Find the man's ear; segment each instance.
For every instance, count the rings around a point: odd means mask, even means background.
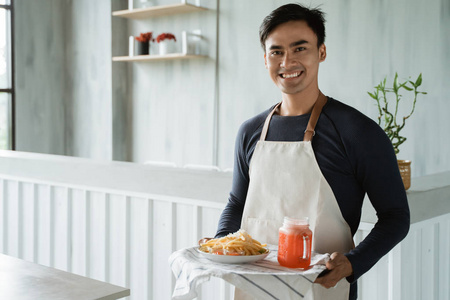
[[[320,62],[323,62],[326,58],[326,48],[325,44],[322,44],[319,48],[319,56]]]
[[[264,56],[265,68],[268,69],[267,61],[266,54],[264,54]]]

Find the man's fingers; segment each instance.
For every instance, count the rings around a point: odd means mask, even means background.
[[[331,254],[330,259],[326,264],[327,269],[338,269],[343,273],[343,277],[347,277],[353,273],[353,269],[350,262],[347,258],[347,257],[340,253],[334,252],[336,253]]]
[[[315,283],[319,283],[326,288],[334,287],[341,279],[346,277],[352,274],[353,270],[351,264],[346,257],[342,254],[334,252],[336,253],[331,254],[330,259],[326,264],[326,268],[330,270],[329,273],[316,279]]]
[[[330,260],[327,262],[326,263],[326,268],[331,270],[335,268],[335,264],[334,261]]]
[[[334,260],[339,254],[338,252],[335,252],[330,255],[330,260]]]
[[[329,288],[336,286],[336,285],[339,280],[340,279],[335,278],[335,274],[333,274],[334,272],[330,270],[329,273],[328,273],[322,277],[318,277],[315,281],[314,283],[320,284],[324,287],[328,289]]]
[[[326,265],[327,269],[333,270],[336,266],[337,260],[336,262],[336,257],[338,257],[338,253],[336,252],[335,252],[330,255],[330,260],[327,261]]]

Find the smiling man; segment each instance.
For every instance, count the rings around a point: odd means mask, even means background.
[[[290,21],[280,25],[267,36],[263,45],[265,49],[265,64],[273,81],[282,92],[282,99],[284,103],[280,107],[280,115],[298,115],[310,112],[319,93],[318,82],[318,77],[319,63],[325,60],[326,56],[326,48],[323,42],[319,45],[317,36],[309,26],[306,21]],[[297,101],[294,98],[304,99]]]
[[[260,39],[264,52],[265,65],[272,80],[281,92],[281,102],[243,123],[236,138],[235,159],[232,188],[228,203],[221,216],[216,237],[221,237],[242,228],[259,241],[274,244],[278,244],[278,230],[285,216],[293,218],[308,217],[313,234],[313,250],[320,253],[331,253],[331,259],[326,265],[330,272],[318,279],[306,299],[335,300],[357,299],[356,280],[406,236],[409,228],[409,210],[405,192],[392,146],[384,131],[373,121],[361,113],[337,100],[323,95],[318,86],[319,65],[326,59],[324,15],[319,9],[310,9],[297,4],[288,4],[278,8],[265,18],[260,28]],[[378,220],[373,230],[358,246],[354,247],[353,238],[359,225],[363,200],[366,193],[377,212]],[[238,291],[235,299],[252,299],[243,291]]]

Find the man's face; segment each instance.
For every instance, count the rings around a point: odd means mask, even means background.
[[[282,92],[286,94],[296,94],[313,89],[318,88],[318,73],[319,63],[325,60],[326,54],[326,49],[323,43],[318,49],[317,44],[317,36],[307,24],[305,21],[291,21],[280,25],[273,30],[268,36],[265,42],[266,51],[264,57],[266,66],[272,79]]]

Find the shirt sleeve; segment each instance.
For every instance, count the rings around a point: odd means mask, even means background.
[[[241,222],[246,198],[249,184],[249,166],[248,157],[245,145],[245,124],[243,124],[240,129],[236,138],[235,147],[234,162],[232,186],[228,201],[228,202],[221,215],[219,220],[218,227],[215,237],[216,238],[222,237],[230,233],[234,233],[240,229]]]
[[[367,121],[362,118],[361,122],[357,123],[352,132],[347,132],[343,142],[358,180],[366,192],[371,203],[375,209],[378,219],[374,227],[364,240],[346,255],[353,267],[353,275],[349,277],[348,281],[353,282],[366,272],[382,257],[386,254],[408,234],[410,223],[410,214],[406,194],[400,174],[395,153],[389,139],[379,125],[371,120]]]

